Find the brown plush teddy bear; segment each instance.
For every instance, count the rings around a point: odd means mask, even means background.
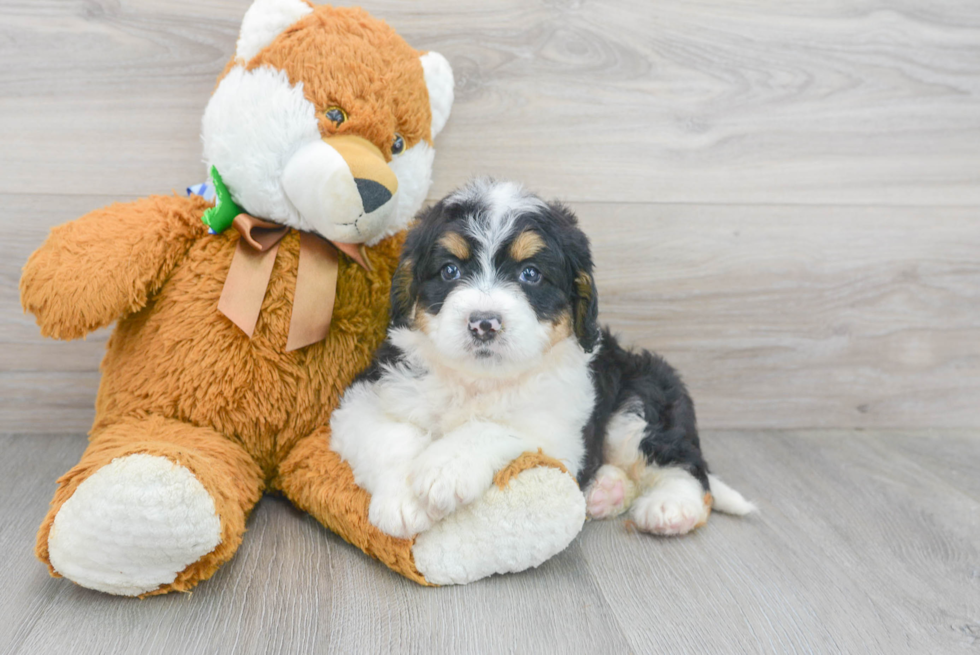
[[[202,137],[218,198],[217,206],[199,197],[156,196],[109,206],[55,229],[24,267],[21,298],[46,336],[72,340],[116,321],[107,349],[89,445],[80,462],[64,475],[37,537],[37,555],[52,571],[88,588],[127,596],[187,591],[232,557],[241,542],[248,514],[264,492],[280,492],[344,538],[407,577],[424,584],[459,583],[537,565],[565,547],[582,527],[585,503],[573,479],[548,457],[527,453],[501,473],[485,497],[410,541],[381,534],[367,521],[368,495],[355,486],[350,469],[329,448],[329,416],[346,388],[385,337],[390,283],[406,226],[427,195],[434,152],[431,141],[447,121],[453,97],[452,71],[443,56],[413,50],[391,28],[358,9],[315,7],[302,0],[257,0],[245,15],[235,55],[223,73],[204,115]]]

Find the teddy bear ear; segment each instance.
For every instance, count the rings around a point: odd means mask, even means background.
[[[432,116],[431,135],[433,139],[444,127],[448,119],[454,99],[454,79],[452,69],[446,58],[437,52],[430,51],[420,57],[424,73],[424,78],[428,91]]]
[[[273,41],[281,32],[304,16],[312,13],[313,7],[303,0],[255,0],[246,12],[242,22],[240,33],[236,48],[236,58],[246,63]]]

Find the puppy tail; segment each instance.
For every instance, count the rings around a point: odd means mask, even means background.
[[[748,501],[737,491],[723,482],[715,476],[709,474],[708,476],[712,499],[712,509],[728,514],[743,516],[753,512],[757,511],[757,506]]]

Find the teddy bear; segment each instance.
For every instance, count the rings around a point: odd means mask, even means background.
[[[537,566],[570,544],[586,518],[582,493],[560,463],[540,453],[526,453],[497,474],[495,485],[481,498],[411,539],[397,539],[379,532],[368,520],[369,495],[355,485],[349,466],[330,450],[329,416],[345,390],[385,338],[391,282],[406,227],[427,196],[434,157],[433,140],[446,123],[453,100],[453,71],[441,54],[414,50],[389,26],[360,9],[315,6],[303,0],[255,0],[243,18],[235,54],[222,73],[201,121],[203,152],[216,194],[214,202],[197,195],[154,196],[101,208],[55,229],[24,266],[20,288],[23,307],[34,314],[43,336],[73,340],[115,322],[102,365],[94,421],[82,459],[62,477],[37,537],[36,553],[52,574],[101,592],[140,597],[190,589],[231,559],[242,540],[249,513],[264,493],[279,493],[350,543],[410,579],[425,585],[462,583]]]

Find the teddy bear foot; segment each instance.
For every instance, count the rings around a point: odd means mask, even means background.
[[[416,538],[412,551],[416,567],[429,583],[443,585],[468,583],[496,573],[510,573],[536,567],[567,547],[582,528],[586,513],[584,497],[573,477],[559,468],[540,466],[522,471],[502,486],[495,485],[476,501],[459,509]]]
[[[221,541],[221,522],[210,494],[188,469],[164,457],[142,454],[134,454],[115,459],[83,481],[56,514],[48,539],[50,563],[57,573],[84,587],[118,595],[135,596],[147,593],[173,582],[181,571],[215,549]]]

